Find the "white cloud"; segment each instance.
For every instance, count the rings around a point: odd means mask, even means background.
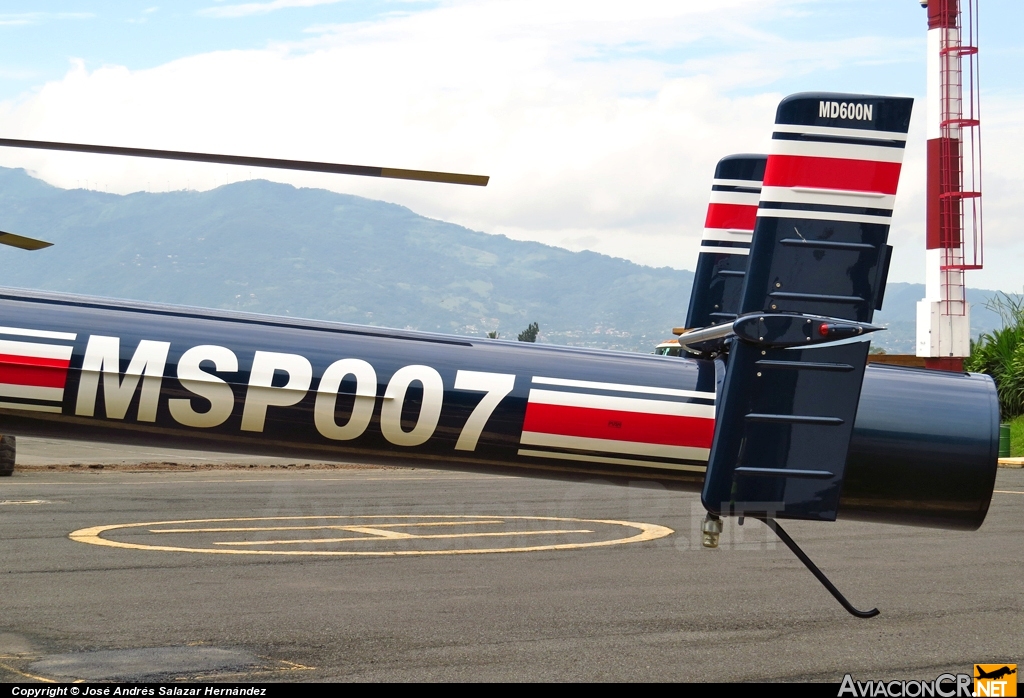
[[[0,79],[9,80],[16,80],[20,81],[33,79],[38,75],[35,71],[22,69],[0,67]]]
[[[22,26],[38,24],[46,21],[55,20],[71,20],[90,19],[96,16],[92,13],[65,13],[43,12],[29,12],[26,13],[0,14],[0,26]]]
[[[301,7],[312,7],[322,5],[334,4],[343,0],[273,0],[270,2],[246,3],[216,6],[202,9],[197,12],[198,15],[219,18],[238,18],[269,13],[281,9]]]
[[[1024,111],[1024,95],[983,94],[981,104],[983,143],[983,185],[985,256],[985,270],[969,273],[968,284],[976,287],[995,288],[1018,293],[1024,288],[1024,241],[1019,224],[1022,214],[1020,191],[1024,191],[1024,163],[1021,158],[1024,147],[1024,138],[1020,126],[1020,116]]]
[[[21,99],[0,104],[0,124],[5,135],[17,137],[331,161],[378,166],[431,169],[492,175],[487,189],[26,151],[0,151],[0,166],[25,166],[58,186],[88,186],[114,191],[208,188],[239,179],[262,177],[399,202],[422,214],[513,237],[617,255],[648,264],[693,268],[715,161],[728,153],[764,151],[768,147],[775,106],[782,95],[757,87],[781,78],[892,55],[905,61],[908,47],[870,37],[828,43],[784,41],[759,29],[796,0],[726,0],[713,4],[655,0],[625,3],[602,0],[561,2],[483,0],[447,3],[437,8],[368,22],[322,28],[305,43],[198,55],[139,72],[113,65],[89,71],[77,63],[66,76]],[[898,248],[893,280],[923,279],[923,104],[919,103],[892,232]],[[1020,184],[1019,174],[1007,174],[1007,191]],[[1008,120],[1004,148],[1017,142]],[[995,167],[1013,169],[1009,152]],[[806,89],[822,88],[819,75]]]

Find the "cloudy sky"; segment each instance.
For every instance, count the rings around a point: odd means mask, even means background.
[[[925,13],[916,0],[261,0],[177,0],[170,6],[150,2],[5,0],[0,16],[0,136],[320,160],[377,166],[449,170],[491,175],[487,189],[418,183],[0,149],[0,166],[23,167],[57,186],[118,192],[207,189],[240,179],[260,177],[394,201],[421,213],[484,231],[620,256],[645,264],[693,269],[715,161],[724,154],[766,150],[776,103],[788,93],[811,90],[898,94],[923,98],[925,87]],[[1024,286],[1024,237],[1016,224],[1024,184],[1024,90],[1020,76],[1024,71],[1024,4],[1018,0],[980,0],[985,174],[986,269],[969,275],[969,286],[1020,292]],[[890,279],[923,282],[923,192],[924,104],[918,101],[891,236],[897,250]]]

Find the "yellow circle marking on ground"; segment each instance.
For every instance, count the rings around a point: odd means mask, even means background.
[[[671,535],[675,531],[662,525],[626,521],[535,516],[403,515],[376,515],[372,516],[319,516],[224,518],[162,521],[98,526],[78,530],[68,534],[71,539],[78,542],[117,548],[152,551],[239,555],[313,556],[404,556],[531,552],[580,549],[651,541]],[[367,551],[351,550],[320,550],[238,549],[250,545],[305,545],[321,543],[403,541],[493,537],[590,534],[595,532],[584,527],[586,523],[632,528],[639,532],[631,536],[606,540],[544,544],[519,547]],[[319,521],[336,520],[337,524],[306,526],[241,526],[194,528],[150,529],[151,534],[225,533],[266,532],[298,530],[337,530],[361,535],[336,538],[309,538],[268,541],[221,541],[213,544],[233,547],[186,547],[123,542],[102,537],[107,532],[136,528],[204,524]],[[395,530],[403,527],[454,526],[497,524],[507,522],[549,522],[574,525],[555,528],[512,531],[428,534],[409,534]],[[388,520],[401,520],[401,523],[389,523]]]

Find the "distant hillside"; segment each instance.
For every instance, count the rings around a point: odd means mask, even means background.
[[[261,181],[240,182],[206,192],[138,193],[124,196],[51,187],[19,170],[0,168],[0,229],[54,241],[55,247],[32,253],[2,247],[2,285],[176,303],[478,336],[494,330],[511,339],[533,321],[540,323],[540,341],[647,352],[685,319],[693,272],[643,266],[592,252],[579,252],[472,231],[456,225],[422,217],[401,206],[352,196]],[[875,319],[890,328],[874,341],[888,352],[913,352],[916,301],[924,294],[921,284],[889,284],[884,309]],[[998,318],[982,306],[989,292],[972,292],[974,335],[998,325]]]
[[[54,241],[54,248],[31,253],[5,248],[0,252],[3,268],[0,284],[45,289],[481,336],[494,329],[511,338],[535,320],[541,327],[540,341],[646,351],[684,320],[692,272],[653,268],[590,252],[578,252],[486,234],[420,216],[401,206],[352,196],[261,181],[236,183],[206,192],[138,193],[125,196],[52,187],[18,170],[0,168],[0,229]]]
[[[890,283],[887,287],[882,311],[875,314],[874,323],[887,327],[887,331],[877,333],[872,345],[883,348],[887,353],[914,353],[916,341],[916,304],[924,295],[924,284]],[[977,338],[980,333],[988,332],[1001,325],[999,317],[995,312],[986,308],[985,303],[994,295],[994,291],[968,289],[967,296],[971,304],[972,337]]]

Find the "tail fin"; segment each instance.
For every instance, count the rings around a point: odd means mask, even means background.
[[[695,329],[734,320],[738,313],[750,246],[767,158],[763,155],[738,154],[722,158],[716,167],[685,327]]]
[[[751,264],[740,312],[803,312],[869,323],[879,301],[888,260],[887,238],[903,156],[912,105],[912,99],[830,94],[799,94],[784,99],[778,109],[772,149],[765,171],[751,256],[758,261]]]
[[[912,99],[853,95],[803,93],[785,98],[778,108],[772,148],[767,163],[736,327],[765,328],[730,339],[728,366],[702,499],[710,513],[826,520],[835,520],[869,343],[813,345],[837,329],[849,336],[864,331],[880,301],[890,251],[886,244],[912,106]],[[769,336],[777,322],[768,317],[777,314],[789,332],[782,338]]]

